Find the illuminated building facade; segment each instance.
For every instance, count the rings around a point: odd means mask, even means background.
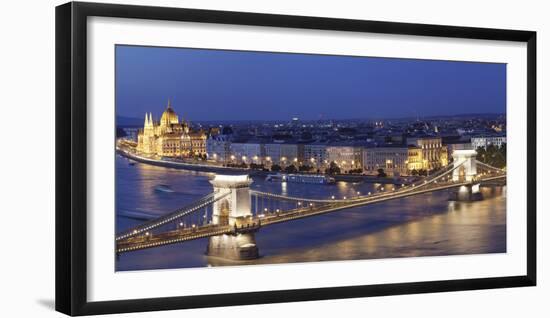
[[[327,147],[326,143],[320,142],[313,142],[315,143],[305,144],[304,147],[304,162],[308,165],[320,170],[324,170],[329,164],[327,154]]]
[[[167,108],[163,113],[159,122],[155,122],[151,113],[145,115],[144,128],[139,130],[138,137],[137,151],[147,155],[155,155],[163,157],[183,157],[204,156],[206,153],[206,134],[202,131],[191,131],[189,125],[184,121],[180,122],[178,116],[172,108],[170,101],[168,101]]]
[[[476,136],[478,137],[473,137],[471,138],[471,142],[473,149],[483,148],[487,149],[487,146],[493,145],[499,148],[506,143],[506,136]]]
[[[362,155],[361,148],[351,145],[345,145],[330,144],[326,148],[327,159],[329,163],[334,162],[343,172],[347,171],[351,169],[359,169],[363,167],[361,167]]]
[[[415,137],[413,138],[407,138],[407,143],[409,146],[409,158],[408,162],[409,166],[409,170],[421,170],[419,169],[430,170],[437,169],[448,165],[448,158],[447,147],[442,144],[442,139],[439,137]]]
[[[362,154],[363,174],[377,174],[379,169],[383,169],[388,176],[397,175],[404,175],[408,174],[408,164],[409,155],[408,148],[404,147],[376,147],[372,148],[364,148]]]

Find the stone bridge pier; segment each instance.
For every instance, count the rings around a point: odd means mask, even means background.
[[[481,194],[480,190],[480,183],[474,184],[464,185],[460,187],[456,190],[451,192],[449,200],[454,201],[462,201],[466,202],[483,200],[482,192]]]
[[[224,197],[219,200],[215,201],[213,205],[213,218],[212,223],[218,225],[227,225],[237,228],[252,223],[251,202],[249,188],[252,181],[247,175],[216,175],[210,182],[213,186],[216,198]],[[240,231],[233,234],[227,234],[210,237],[207,249],[207,255],[212,256],[235,260],[244,260],[255,259],[259,257],[259,251],[255,239],[255,230],[248,231]]]

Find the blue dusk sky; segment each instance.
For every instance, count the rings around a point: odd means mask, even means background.
[[[341,56],[174,48],[126,46],[118,45],[116,49],[116,111],[118,116],[143,118],[145,112],[152,112],[154,117],[158,119],[170,97],[174,110],[186,120],[287,120],[295,116],[303,120],[328,119],[418,117],[478,113],[506,113],[506,64]]]

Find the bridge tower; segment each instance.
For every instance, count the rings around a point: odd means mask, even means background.
[[[451,192],[450,199],[454,201],[475,201],[484,199],[479,189],[481,184],[473,184],[474,179],[477,174],[477,169],[476,160],[477,152],[474,150],[455,150],[452,154],[454,161],[454,167],[456,168],[453,172],[453,181],[468,182],[472,182],[471,184],[461,186],[458,190]]]
[[[455,169],[453,172],[453,181],[472,181],[477,173],[476,160],[477,152],[474,150],[454,150],[452,154]]]
[[[249,189],[252,181],[247,175],[216,175],[210,182],[213,186],[215,195],[215,199],[222,198],[214,202],[213,207],[213,218],[212,223],[218,225],[227,225],[237,229],[242,229],[232,234],[226,234],[210,237],[207,249],[207,254],[228,259],[241,260],[254,259],[259,257],[259,254],[255,239],[255,230],[258,227],[250,227],[253,217],[251,211],[251,201]]]

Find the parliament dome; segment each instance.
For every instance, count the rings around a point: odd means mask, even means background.
[[[167,108],[166,109],[162,114],[160,122],[161,124],[166,126],[172,124],[178,124],[179,122],[178,116],[172,108],[170,100],[168,100]]]

